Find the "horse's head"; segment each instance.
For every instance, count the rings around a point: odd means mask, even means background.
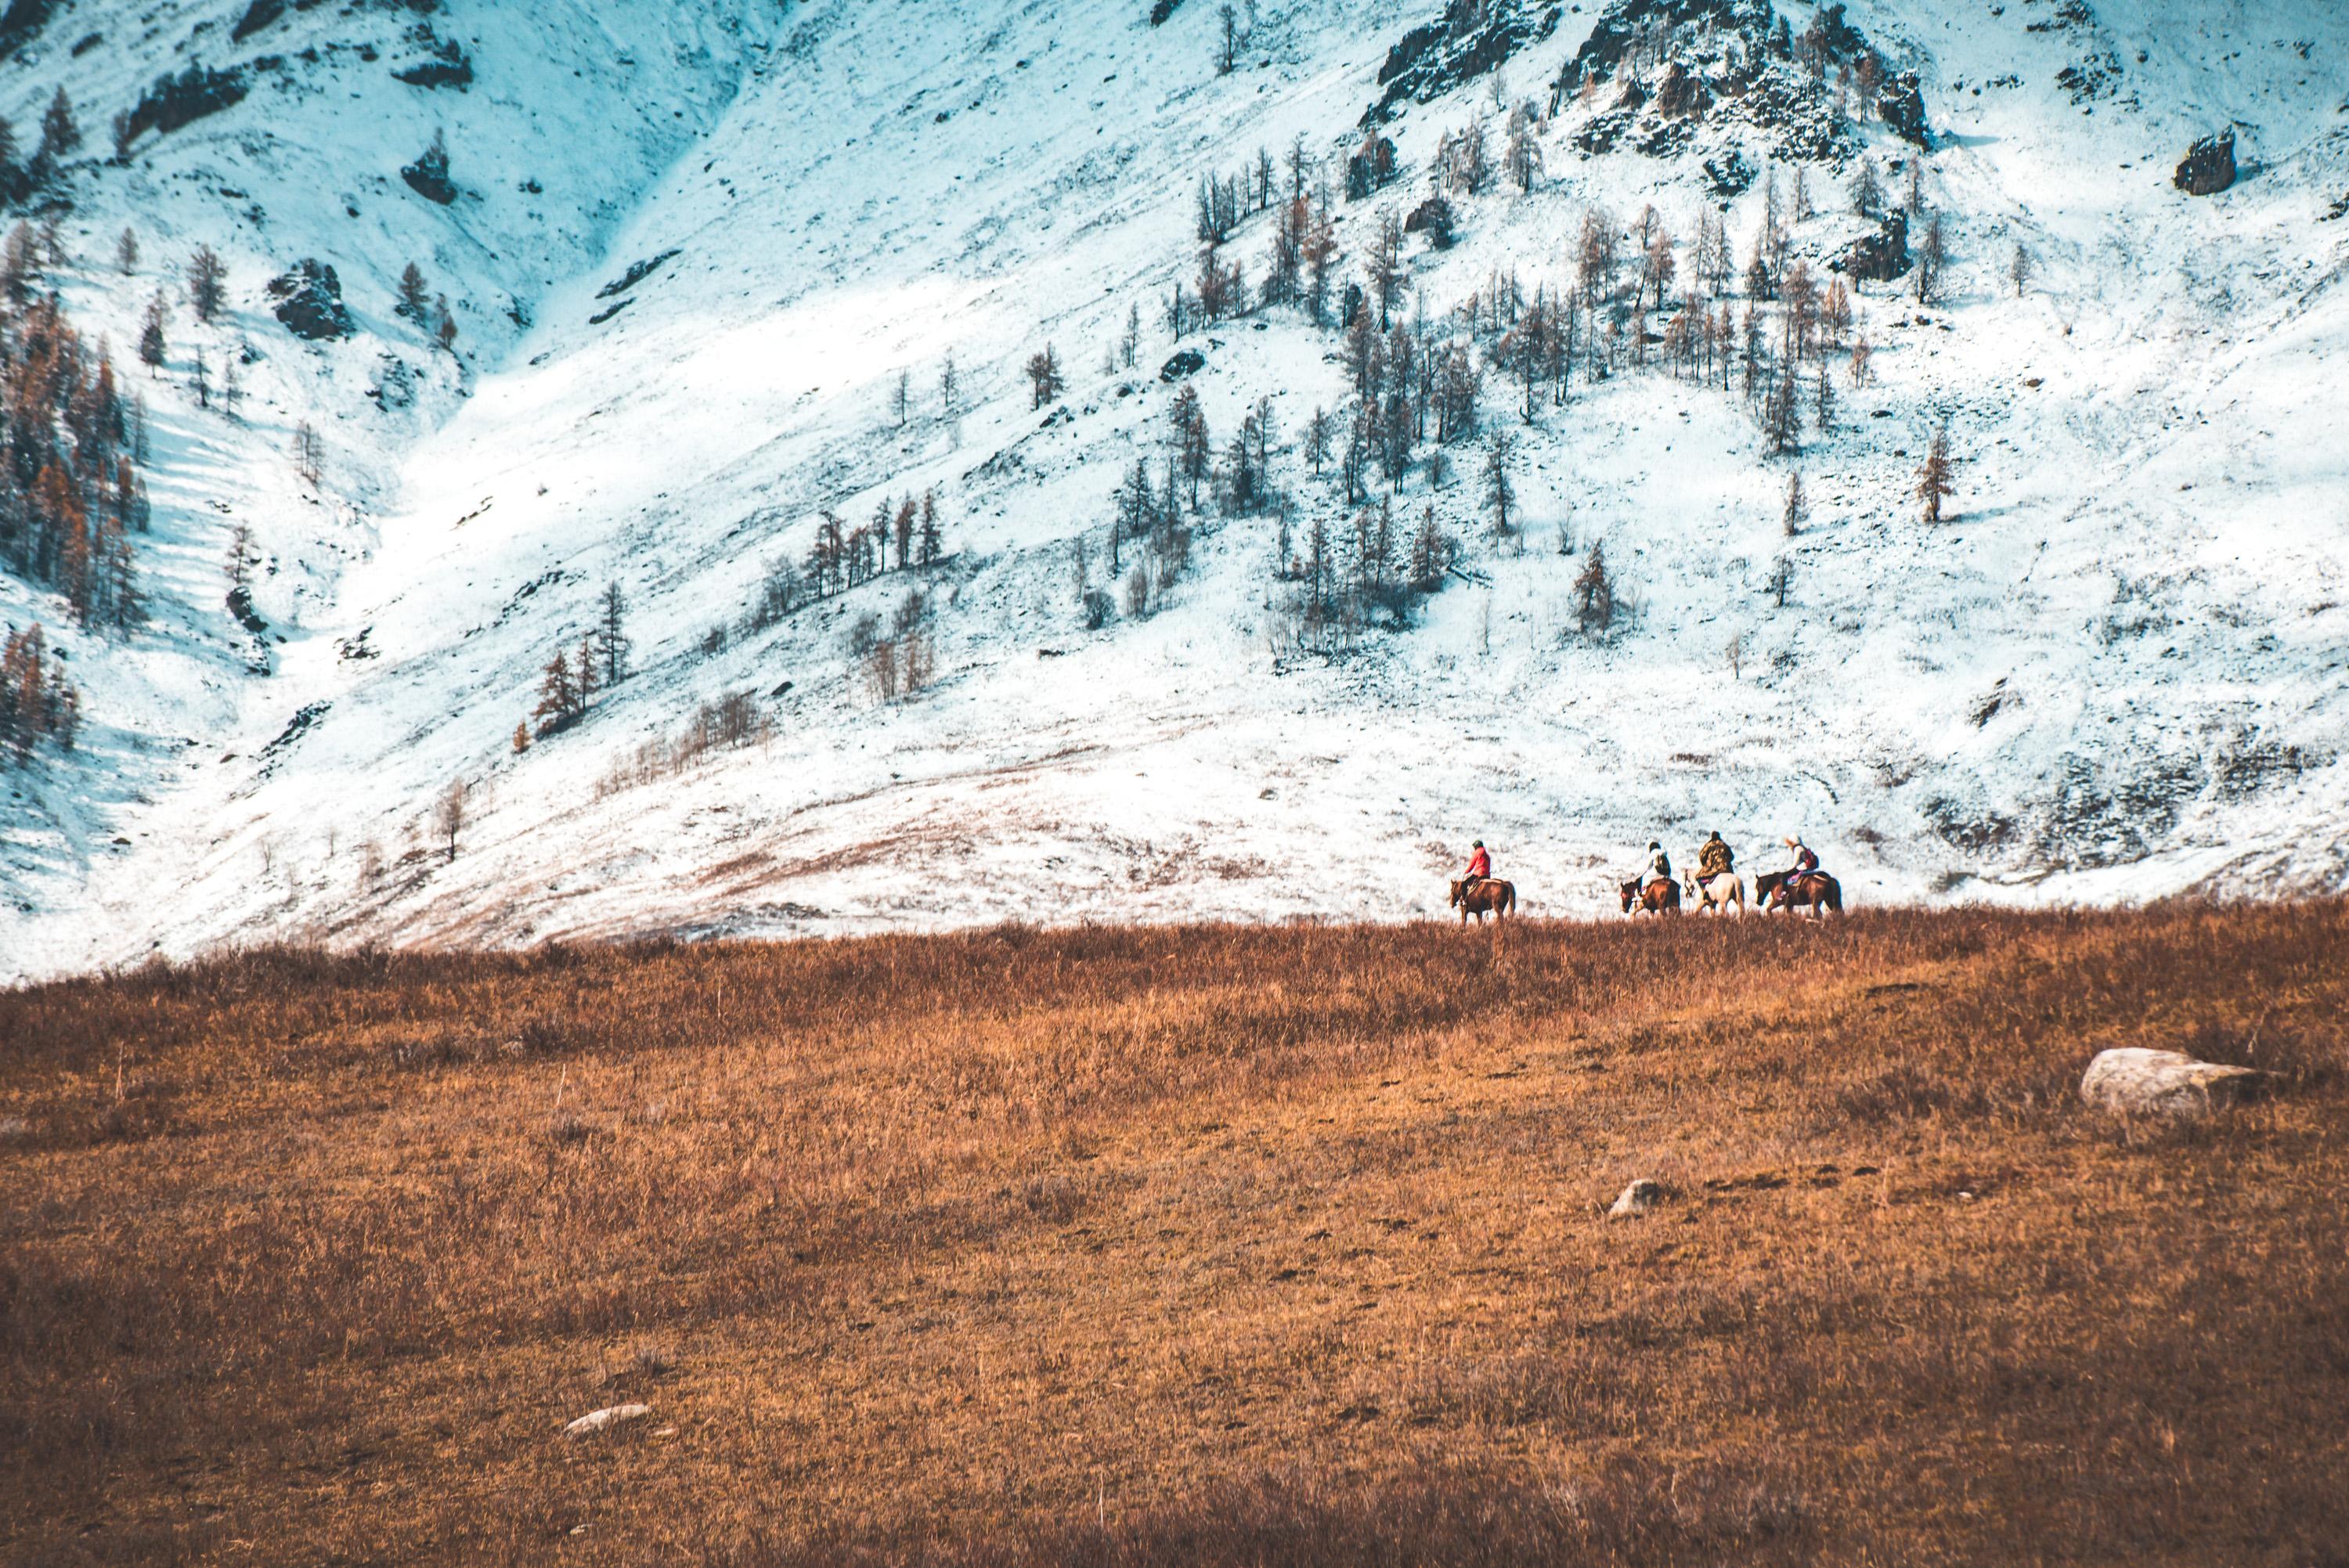
[[[1458,907],[1462,903],[1466,884],[1464,879],[1451,880],[1449,903],[1450,907]]]
[[[1638,878],[1620,883],[1621,906],[1623,913],[1630,913],[1636,901],[1640,895],[1640,884]]]

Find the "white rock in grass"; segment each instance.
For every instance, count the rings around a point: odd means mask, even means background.
[[[1625,1188],[1609,1212],[1609,1219],[1636,1218],[1647,1214],[1662,1202],[1663,1191],[1660,1184],[1650,1179],[1635,1179]]]
[[[2121,1113],[2196,1118],[2237,1103],[2260,1075],[2255,1069],[2198,1061],[2179,1052],[2142,1047],[2125,1047],[2103,1050],[2091,1061],[2082,1079],[2080,1094],[2090,1104]]]
[[[566,1435],[573,1437],[585,1436],[616,1425],[642,1418],[649,1414],[650,1407],[645,1404],[630,1403],[597,1409],[571,1421],[564,1429]]]

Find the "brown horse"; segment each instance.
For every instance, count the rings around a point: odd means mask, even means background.
[[[1825,872],[1812,872],[1795,879],[1785,872],[1767,872],[1756,877],[1755,894],[1757,907],[1764,912],[1808,908],[1815,918],[1823,918],[1826,913],[1843,913],[1839,882]]]
[[[1681,887],[1669,880],[1647,882],[1644,878],[1624,882],[1619,888],[1622,910],[1627,915],[1646,913],[1661,915],[1667,913],[1677,914],[1681,912]]]
[[[1724,872],[1713,877],[1709,882],[1701,881],[1693,872],[1686,876],[1686,892],[1701,912],[1722,913],[1733,904],[1741,916],[1746,912],[1744,882],[1735,872]]]
[[[1455,879],[1450,884],[1450,905],[1461,910],[1461,921],[1464,926],[1473,912],[1481,926],[1487,912],[1498,918],[1506,918],[1515,909],[1516,896],[1513,883],[1499,878]]]

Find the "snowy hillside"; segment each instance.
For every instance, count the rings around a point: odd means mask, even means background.
[[[115,7],[84,0],[9,43],[0,98],[22,140],[63,85],[90,143],[56,181],[65,253],[46,278],[86,336],[108,335],[148,403],[152,533],[137,538],[152,616],[127,634],[75,630],[53,591],[0,577],[0,618],[62,634],[84,708],[79,743],[5,772],[0,973],[33,974],[234,940],[494,941],[659,933],[822,934],[980,921],[1439,913],[1445,873],[1481,835],[1537,913],[1599,913],[1651,836],[1682,855],[1716,826],[1761,868],[1781,833],[1804,832],[1857,901],[2132,899],[2177,890],[2349,887],[2349,461],[2337,435],[2349,242],[2349,20],[2329,4],[1855,3],[1844,17],[1753,0],[1639,0],[1619,5],[1298,4],[1237,7],[1229,72],[1216,5],[863,5],[265,6]],[[1440,440],[1441,407],[1347,498],[1350,284],[1372,296],[1381,219],[1411,217],[1390,317],[1399,353],[1451,356],[1482,380],[1472,428]],[[1764,418],[1786,363],[1786,297],[1754,304],[1758,384],[1674,334],[1688,294],[1743,345],[1749,268],[1775,191],[1785,253],[1825,289],[1900,224],[1908,268],[1857,287],[1857,319],[1795,354],[1797,451],[1774,454]],[[109,158],[104,119],[191,63],[239,73],[242,99]],[[1195,389],[1216,459],[1194,509],[1111,538],[1135,459],[1162,493],[1184,389]],[[1176,285],[1196,316],[1202,181],[1253,185],[1262,148],[1272,191],[1213,217],[1247,287],[1244,312],[1171,330]],[[1300,302],[1260,303],[1291,182],[1335,222],[1325,325]],[[929,496],[941,523],[933,562],[892,534],[872,579],[820,596],[826,512],[849,531]],[[539,715],[544,666],[596,632],[616,583],[627,655],[577,718]],[[264,285],[305,257],[335,268],[352,332],[310,343],[288,331]],[[2189,144],[2231,127],[2238,178],[2208,196],[2172,181]],[[229,261],[228,311],[192,322],[181,270],[199,242]],[[1574,298],[1583,335],[1526,388],[1540,304]],[[171,353],[151,378],[127,353],[159,283],[174,292]],[[1957,469],[1942,521],[1920,517],[1917,469],[1943,423]],[[241,413],[199,406],[191,375],[252,346]],[[1268,399],[1260,502],[1232,495],[1233,438]],[[1653,205],[1675,279],[1638,305],[1642,210]],[[239,522],[254,536],[250,626],[230,611],[224,565]],[[1392,182],[1348,195],[1368,122],[1394,143]],[[1452,560],[1428,593],[1404,563],[1430,507]],[[1356,518],[1392,500],[1393,573],[1365,569]],[[1603,630],[1578,609],[1596,549],[1623,608]],[[1939,292],[1920,304],[1913,272],[1936,216],[1949,253]],[[440,132],[453,201],[402,176]],[[1596,283],[1579,261],[1595,213],[1623,261]],[[1516,504],[1496,531],[1485,472],[1498,432]],[[1025,366],[1050,343],[1066,387],[1038,407]],[[325,446],[315,489],[289,455],[305,421]],[[1469,127],[1482,124],[1491,177],[1457,179]],[[1708,282],[1709,214],[1721,217],[1732,275]],[[1426,222],[1448,160],[1449,248]],[[409,262],[433,299],[393,312]],[[1328,459],[1307,438],[1317,407],[1337,427]],[[1856,211],[1863,162],[1884,194]]]

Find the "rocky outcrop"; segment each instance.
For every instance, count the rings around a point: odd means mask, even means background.
[[[1560,22],[1564,7],[1556,4],[1530,5],[1520,0],[1450,0],[1443,17],[1408,31],[1391,49],[1376,77],[1382,96],[1364,112],[1361,123],[1367,127],[1391,119],[1406,99],[1425,102],[1497,68],[1524,46],[1550,37]]]
[[[1430,245],[1436,250],[1449,249],[1454,242],[1456,234],[1456,216],[1449,201],[1440,194],[1429,198],[1412,211],[1404,222],[1405,232],[1424,233]]]
[[[1888,78],[1879,88],[1876,102],[1877,111],[1883,123],[1897,135],[1921,149],[1930,150],[1931,141],[1927,124],[1920,83],[1915,71],[1906,71]]]
[[[1159,374],[1161,381],[1171,384],[1196,374],[1206,364],[1205,355],[1197,348],[1185,348],[1177,351],[1164,363]]]
[[[2233,130],[2230,129],[2212,136],[2206,136],[2195,141],[2177,167],[2173,181],[2175,187],[2191,195],[2205,196],[2223,191],[2231,186],[2237,176]]]
[[[2253,1090],[2261,1076],[2255,1069],[2199,1061],[2179,1052],[2143,1047],[2122,1047],[2102,1051],[2089,1063],[2079,1089],[2086,1103],[2121,1114],[2178,1118],[2203,1116],[2236,1104]]]
[[[459,192],[450,177],[450,165],[445,142],[437,133],[433,143],[414,161],[400,170],[402,180],[421,197],[444,206],[453,203]]]
[[[274,315],[295,335],[310,341],[332,340],[347,335],[354,330],[352,319],[341,297],[338,279],[333,267],[314,259],[304,259],[266,284],[266,294],[274,303]]]
[[[1776,157],[1813,162],[1837,162],[1861,144],[1848,96],[1837,84],[1858,80],[1894,132],[1926,145],[1921,89],[1914,74],[1893,74],[1837,4],[1824,7],[1797,34],[1770,0],[1612,0],[1551,86],[1551,114],[1569,117],[1568,140],[1580,150],[1596,156],[1622,145],[1651,157],[1671,158],[1693,150],[1712,160],[1724,160],[1761,132]]]
[[[164,135],[241,102],[247,95],[247,86],[240,70],[217,71],[192,64],[175,76],[168,73],[159,77],[130,110],[119,139],[124,148],[149,129]]]
[[[1830,270],[1846,273],[1855,281],[1888,282],[1905,274],[1913,264],[1907,241],[1907,212],[1897,209],[1879,218],[1878,232],[1859,237],[1842,254],[1828,261]]]

